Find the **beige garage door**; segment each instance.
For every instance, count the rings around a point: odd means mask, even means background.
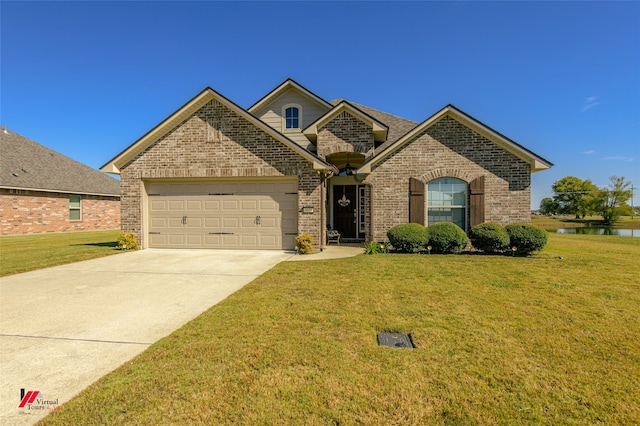
[[[147,192],[149,196],[149,243],[151,248],[213,248],[236,249],[294,249],[297,230],[297,212],[298,208],[297,181],[292,180],[269,181],[161,184],[152,182],[147,185]]]

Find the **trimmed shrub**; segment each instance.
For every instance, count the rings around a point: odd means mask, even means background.
[[[120,250],[137,250],[139,247],[135,233],[131,232],[124,232],[119,235],[116,248]]]
[[[509,248],[510,238],[504,227],[494,223],[482,223],[472,228],[469,233],[469,238],[473,246],[477,249],[487,253],[499,253]]]
[[[450,222],[440,222],[429,226],[428,229],[429,239],[428,244],[432,247],[431,251],[438,253],[460,253],[466,247],[468,240],[466,233],[461,228],[455,224]]]
[[[387,232],[387,236],[391,245],[393,246],[395,250],[408,253],[415,253],[423,250],[429,239],[429,235],[426,227],[420,224],[414,223],[395,225]]]
[[[515,247],[517,255],[526,255],[542,249],[546,245],[548,237],[546,231],[539,227],[526,223],[516,223],[505,226],[506,232],[508,233],[510,240],[510,247]]]
[[[311,235],[304,233],[297,236],[295,240],[296,242],[296,249],[299,254],[307,254],[313,252],[313,243],[314,239]]]

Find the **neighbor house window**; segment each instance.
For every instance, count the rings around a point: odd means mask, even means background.
[[[81,196],[71,195],[69,201],[69,219],[73,221],[74,220],[81,220]]]
[[[291,104],[283,106],[283,118],[284,130],[300,130],[302,123],[302,118],[301,107],[296,104]]]
[[[428,185],[428,199],[427,203],[428,209],[428,224],[440,222],[452,222],[466,230],[467,189],[467,185],[464,181],[453,178],[441,178],[431,181]]]

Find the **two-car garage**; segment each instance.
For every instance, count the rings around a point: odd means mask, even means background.
[[[264,179],[262,180],[235,180],[168,182],[146,182],[147,202],[147,223],[149,248],[207,248],[230,249],[293,249],[297,230],[298,200],[297,179]]]

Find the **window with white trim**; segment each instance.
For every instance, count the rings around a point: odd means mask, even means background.
[[[300,130],[302,126],[302,109],[300,105],[294,104],[289,104],[284,106],[282,111],[283,125],[283,131],[289,131]]]
[[[69,200],[69,220],[73,221],[77,221],[81,220],[81,196],[77,195],[70,195]]]
[[[440,178],[432,181],[428,184],[427,217],[427,221],[428,225],[439,222],[450,222],[454,223],[463,229],[466,229],[467,193],[467,183],[461,180],[453,178]]]

